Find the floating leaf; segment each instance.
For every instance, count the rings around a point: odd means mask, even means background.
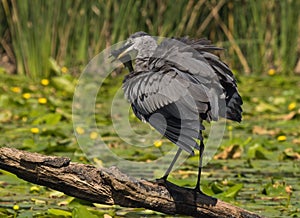
[[[73,202],[75,198],[73,197],[68,197],[68,198],[64,200],[57,203],[59,206],[64,206],[68,205],[72,202]]]
[[[97,216],[90,212],[87,208],[82,206],[77,206],[79,207],[75,207],[72,211],[72,218],[97,218]]]
[[[286,98],[279,96],[281,97],[273,97],[268,99],[272,100],[270,102],[274,105],[280,105],[281,103],[281,105],[286,103]]]
[[[296,144],[300,144],[300,138],[295,138],[297,139],[293,139],[293,143]]]
[[[257,112],[266,112],[270,111],[273,112],[277,112],[278,110],[279,109],[271,104],[265,103],[266,102],[261,102],[255,107],[257,108],[255,108]]]
[[[54,190],[53,190],[49,193],[49,197],[52,198],[59,198],[64,196],[65,194],[62,192]]]
[[[300,160],[300,153],[294,151],[293,148],[289,148],[285,149],[283,153],[285,157],[284,159],[287,159]]]
[[[269,135],[273,136],[278,134],[280,131],[280,129],[279,128],[271,129],[267,129],[260,126],[255,126],[252,128],[252,132],[253,134],[264,135]]]
[[[222,194],[224,197],[231,198],[235,198],[240,190],[243,188],[243,184],[237,184],[233,186],[228,189]]]
[[[269,183],[266,185],[265,186],[262,192],[262,194],[279,198],[282,197],[287,197],[289,193],[286,192],[286,185],[277,181],[273,183]]]
[[[291,111],[290,113],[280,116],[279,115],[279,119],[286,120],[287,121],[295,118],[297,114],[297,112],[295,111]]]
[[[10,101],[10,99],[8,95],[4,94],[3,94],[1,95],[0,96],[0,107],[3,108],[9,105]]]
[[[51,56],[49,59],[49,63],[51,68],[56,74],[57,75],[61,74],[60,73],[60,68],[58,64],[55,59],[54,60]]]
[[[35,146],[36,145],[34,140],[32,139],[24,139],[23,142],[22,146],[26,148],[27,146],[29,148]]]
[[[255,143],[257,144],[255,144],[249,148],[247,153],[247,157],[251,159],[268,159],[268,156],[270,156],[270,152],[267,149],[263,148],[261,144]]]
[[[62,115],[57,113],[48,113],[50,114],[46,114],[39,117],[35,120],[34,120],[32,124],[35,125],[41,124],[44,123],[51,125],[55,125],[58,124],[61,119]]]
[[[44,200],[33,198],[30,200],[33,201],[35,205],[45,205],[46,203],[46,201]]]
[[[75,88],[74,84],[67,79],[68,78],[62,77],[53,77],[51,80],[53,84],[57,89],[62,90],[68,93],[69,94],[73,94],[75,89]]]
[[[12,117],[12,112],[9,110],[3,110],[1,111],[0,112],[0,124],[1,122],[3,123],[11,121]]]
[[[211,187],[211,190],[216,194],[222,193],[224,191],[223,187],[216,182],[214,182]]]
[[[232,145],[224,149],[224,151],[214,156],[214,159],[235,159],[240,158],[242,153],[242,149],[240,145]]]
[[[60,209],[50,208],[47,210],[50,215],[60,216],[67,217],[72,217],[72,213],[68,211],[62,210]]]

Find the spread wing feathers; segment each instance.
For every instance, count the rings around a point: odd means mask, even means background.
[[[202,52],[204,51],[209,52],[219,50],[223,50],[223,48],[218,47],[212,44],[211,45],[211,41],[204,38],[198,39],[191,39],[188,37],[183,37],[181,38],[173,38],[176,40],[180,41],[180,42],[190,46],[194,49],[198,51],[198,52]]]
[[[207,88],[204,89],[182,78],[174,71],[171,70],[167,72],[146,72],[129,74],[124,80],[123,87],[125,96],[130,102],[136,116],[143,121],[148,122],[163,135],[183,149],[192,154],[194,148],[199,149],[196,139],[202,140],[201,131],[205,128],[201,123],[201,119],[207,119],[210,109],[209,102],[209,97],[206,92]]]
[[[196,50],[191,47],[191,46],[174,39],[166,39],[158,46],[154,54],[150,59],[149,64],[150,69],[156,70],[155,69],[159,70],[164,67],[168,66],[172,66],[182,72],[194,75],[195,79],[200,81],[197,82],[204,84],[205,83],[211,83],[212,80],[217,80],[217,77],[213,69],[202,55]]]
[[[202,130],[206,129],[198,119],[194,120],[190,120],[180,119],[172,115],[173,111],[177,111],[176,107],[172,103],[158,110],[152,114],[146,115],[140,113],[136,108],[135,104],[131,104],[133,111],[138,118],[145,121],[150,123],[156,130],[167,138],[172,142],[177,145],[184,150],[188,152],[193,155],[194,153],[193,149],[195,148],[199,150],[199,145],[195,139],[203,140],[202,134]]]
[[[226,103],[226,118],[231,120],[240,122],[242,118],[242,110],[241,106],[243,103],[242,99],[239,93],[238,92],[237,85],[234,77],[228,66],[224,63],[222,62],[213,55],[214,56],[206,54],[205,53],[205,57],[214,69],[216,74],[217,74],[224,91],[226,95],[225,99]]]
[[[123,83],[123,88],[125,96],[141,115],[147,116],[164,107],[169,104],[174,103],[179,110],[178,112],[172,111],[175,117],[183,119],[198,119],[200,113],[207,113],[209,110],[209,88],[199,84],[194,84],[180,77],[175,71],[161,72],[150,72],[135,73],[129,74]],[[196,118],[194,114],[198,114]]]
[[[194,154],[193,149],[199,149],[199,145],[195,139],[203,140],[202,135],[202,130],[204,130],[204,127],[201,122],[197,119],[193,120],[187,119],[180,119],[174,116],[171,112],[175,110],[178,110],[176,104],[172,103],[163,108],[158,110],[153,114],[149,117],[148,122],[164,136],[184,150],[190,153],[190,154]]]
[[[220,50],[222,49],[217,47],[213,45],[212,46],[210,41],[205,39],[195,40],[186,37],[178,39],[178,40],[190,46],[194,49],[198,51],[206,60],[214,70],[217,75],[220,82],[223,88],[223,90],[226,96],[225,98],[226,102],[226,118],[232,120],[240,122],[242,118],[242,110],[241,106],[243,103],[242,99],[238,92],[237,87],[236,81],[233,74],[227,65],[223,62],[215,55],[211,53],[216,50]]]
[[[243,103],[241,97],[238,92],[235,78],[228,66],[224,63],[215,55],[211,52],[222,49],[210,44],[210,41],[205,39],[195,40],[186,38],[168,39],[164,40],[158,47],[154,55],[150,60],[150,66],[155,72],[155,69],[161,70],[162,68],[171,67],[177,70],[181,77],[190,79],[189,80],[193,83],[205,85],[211,93],[209,101],[210,103],[212,119],[218,119],[218,115],[232,120],[240,122],[242,117],[242,110],[241,106]]]

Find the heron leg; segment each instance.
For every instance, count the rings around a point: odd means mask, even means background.
[[[167,180],[168,175],[169,175],[172,170],[173,167],[179,156],[182,151],[181,147],[180,149],[179,147],[170,165],[164,175],[161,179],[166,180]]]
[[[202,140],[200,142],[199,158],[199,162],[198,175],[197,182],[195,187],[195,191],[199,193],[202,193],[200,187],[201,174],[202,168],[202,160],[203,158],[204,144]]]

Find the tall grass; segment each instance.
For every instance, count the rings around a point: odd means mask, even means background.
[[[92,57],[106,47],[126,38],[133,32],[141,30],[148,32],[153,35],[166,36],[176,36],[207,37],[217,44],[226,48],[227,62],[234,68],[246,73],[264,73],[271,68],[275,68],[279,71],[287,74],[292,72],[299,57],[299,48],[298,44],[300,23],[300,0],[275,0],[271,1],[265,0],[260,1],[250,0],[237,1],[233,0],[222,0],[218,1],[210,0],[174,0],[155,1],[147,0],[137,1],[133,0],[125,1],[104,0],[90,1],[68,0],[61,1],[53,0],[2,0],[1,5],[6,16],[0,15],[1,24],[7,22],[11,37],[16,61],[18,66],[17,73],[27,75],[35,79],[51,76],[51,65],[50,58],[54,59],[60,66],[76,67],[85,65]],[[4,33],[5,24],[0,31]]]
[[[49,64],[48,60],[51,54],[51,47],[42,45],[50,45],[51,41],[51,23],[46,19],[50,16],[50,12],[47,10],[47,6],[38,1],[34,1],[36,6],[29,5],[26,1],[14,1],[8,2],[7,0],[3,0],[2,2],[9,26],[11,34],[15,57],[18,63],[17,68],[18,73],[23,74],[27,74],[33,78],[35,78],[41,75],[49,75]]]
[[[299,19],[300,1],[247,1],[246,7],[241,7],[241,11],[233,10],[235,20],[237,23],[235,26],[235,34],[239,40],[239,44],[243,51],[252,69],[257,72],[263,72],[267,69],[274,68],[285,73],[289,73],[293,72],[299,53],[297,46],[297,41],[299,38]],[[238,19],[241,14],[243,15],[244,19]]]

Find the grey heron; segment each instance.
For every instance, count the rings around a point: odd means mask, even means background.
[[[180,38],[165,39],[159,44],[155,38],[144,32],[136,32],[129,37],[121,48],[111,52],[112,56],[119,60],[129,69],[130,73],[126,75],[123,81],[123,88],[125,96],[130,103],[134,113],[141,121],[147,122],[165,137],[178,146],[177,152],[174,158],[166,172],[162,178],[166,180],[182,150],[194,155],[194,149],[199,150],[199,163],[198,176],[195,191],[200,192],[200,183],[204,146],[202,132],[204,130],[203,121],[217,121],[221,117],[240,122],[242,118],[242,99],[238,91],[235,77],[229,67],[214,54],[214,51],[222,49],[211,44],[209,40],[203,39],[189,39],[188,37]]]

